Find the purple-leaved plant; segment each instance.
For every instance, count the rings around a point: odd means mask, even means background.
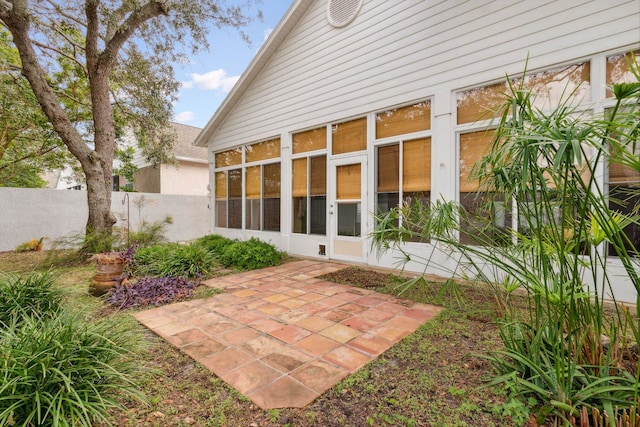
[[[151,305],[158,306],[178,301],[191,296],[198,284],[183,277],[170,276],[168,277],[145,277],[132,284],[117,284],[109,293],[106,299],[106,302],[121,309]]]

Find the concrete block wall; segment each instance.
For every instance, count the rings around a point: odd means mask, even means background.
[[[14,250],[17,246],[32,239],[44,237],[45,249],[49,249],[56,240],[67,239],[83,234],[88,215],[87,199],[86,191],[69,190],[8,188],[0,188],[0,251]],[[206,196],[167,195],[150,193],[136,193],[114,192],[112,196],[112,211],[118,220],[115,227],[126,227],[128,222],[130,230],[138,230],[142,221],[153,222],[162,220],[169,214],[174,222],[166,227],[166,236],[169,241],[188,241],[210,233],[208,200]]]

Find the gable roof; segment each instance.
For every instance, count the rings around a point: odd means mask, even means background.
[[[313,0],[295,0],[278,24],[261,47],[230,92],[221,104],[195,140],[193,144],[201,147],[206,147],[209,139],[230,113],[246,91],[249,86],[260,73],[269,61],[271,57],[277,50],[295,25],[313,2]]]
[[[194,145],[194,141],[202,129],[200,128],[173,122],[169,123],[176,133],[176,138],[174,143],[173,152],[174,155],[177,160],[196,161],[206,161],[208,154],[206,147],[196,146]]]

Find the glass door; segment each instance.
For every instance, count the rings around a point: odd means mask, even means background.
[[[336,259],[361,262],[365,261],[366,255],[365,234],[367,229],[366,224],[366,155],[360,155],[331,161],[331,194],[329,206],[329,217],[331,232],[330,257]]]

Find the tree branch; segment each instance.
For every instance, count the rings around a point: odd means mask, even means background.
[[[116,59],[120,49],[124,44],[143,23],[155,17],[168,14],[168,9],[162,0],[152,0],[141,8],[132,13],[115,32],[111,38],[107,40],[105,48],[100,55],[99,62],[99,67],[109,69]]]
[[[11,2],[4,0],[0,0],[0,16],[4,15],[5,13],[9,13],[13,7]]]
[[[31,41],[33,45],[45,50],[49,50],[56,53],[58,55],[68,59],[74,62],[79,66],[86,72],[86,70],[84,64],[79,61],[78,60],[78,59],[73,56],[66,53],[56,48],[41,43],[35,40],[31,40]]]
[[[46,0],[46,2],[52,6],[55,10],[58,13],[62,16],[86,28],[87,27],[87,23],[79,19],[75,16],[69,14],[63,11],[59,4],[57,4],[54,2],[50,0]]]
[[[92,75],[96,70],[98,58],[99,57],[98,46],[99,34],[98,36],[99,27],[98,8],[99,0],[86,0],[85,5],[85,12],[87,19],[87,28],[85,44],[87,67],[89,71],[89,75]]]
[[[42,156],[56,149],[56,146],[49,147],[47,148],[44,144],[41,148],[34,152],[28,153],[21,157],[13,160],[4,164],[0,165],[0,171],[8,167],[16,164],[28,159]]]

